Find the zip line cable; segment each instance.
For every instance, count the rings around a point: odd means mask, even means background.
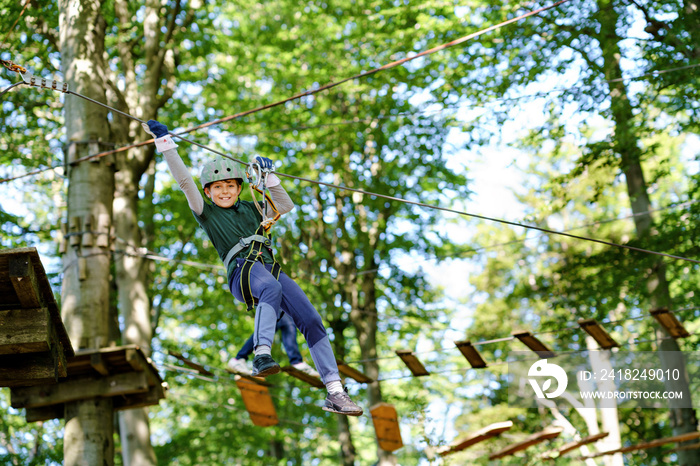
[[[571,227],[562,231],[566,232],[573,231],[578,229],[585,228],[626,220],[653,213],[669,210],[673,210],[691,205],[700,202],[700,198],[676,204],[673,204],[653,209],[647,211],[634,213],[623,217],[605,219]],[[417,259],[409,263],[414,264],[431,260],[443,260],[449,258],[462,257],[506,246],[523,243],[539,238],[546,235],[542,234],[535,237],[525,238],[473,248],[453,255],[440,257],[439,256]],[[397,265],[382,263],[377,268],[361,270],[355,275],[363,275],[377,272],[383,268],[397,268]]]
[[[438,114],[454,109],[458,110],[466,107],[473,108],[480,108],[491,105],[544,97],[553,93],[564,92],[589,87],[584,85],[579,85],[566,88],[559,88],[517,96],[494,99],[474,105],[464,103],[449,105],[434,109],[429,107],[412,111],[402,112],[395,114],[374,116],[360,119],[346,120],[334,123],[324,123],[313,125],[291,126],[260,131],[253,133],[231,133],[230,135],[235,137],[252,136],[259,134],[300,131],[330,127],[358,124],[381,120],[409,117],[428,114]],[[154,139],[130,144],[108,151],[91,154],[71,162],[71,165],[117,153],[150,144]],[[700,67],[700,63],[651,72],[636,76],[612,79],[605,81],[610,83],[619,81],[640,79],[662,73],[680,71],[691,68]],[[12,177],[0,179],[0,184],[39,174],[48,171],[64,168],[64,163],[58,165],[46,167]],[[245,163],[201,145],[199,146],[240,163]],[[13,87],[28,83],[21,81],[5,89],[0,95]],[[16,70],[10,68],[12,72]]]

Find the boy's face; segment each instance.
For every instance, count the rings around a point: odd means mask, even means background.
[[[235,179],[227,179],[229,180],[216,181],[207,186],[204,190],[206,195],[218,206],[224,208],[232,207],[236,203],[242,187]]]

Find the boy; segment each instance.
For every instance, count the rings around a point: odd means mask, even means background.
[[[271,347],[274,337],[276,324],[282,313],[288,314],[307,341],[312,358],[328,391],[323,410],[351,416],[360,416],[364,411],[352,401],[342,385],[335,358],[322,319],[299,286],[283,272],[279,272],[277,280],[272,274],[274,259],[270,250],[264,246],[258,232],[262,218],[254,202],[239,200],[245,173],[238,163],[228,159],[218,158],[204,165],[200,179],[205,194],[213,203],[206,203],[178,152],[166,126],[150,119],[143,127],[150,134],[154,136],[156,148],[162,154],[174,178],[185,195],[196,220],[204,230],[226,266],[230,292],[238,301],[245,302],[249,294],[258,301],[255,313],[253,375],[263,377],[278,373],[281,369],[271,356]],[[280,184],[280,179],[270,172],[266,184],[279,214],[288,213],[294,206],[292,200]],[[255,157],[262,170],[273,169],[272,159]],[[249,274],[243,274],[243,269],[249,267]],[[239,249],[238,244],[247,246]]]

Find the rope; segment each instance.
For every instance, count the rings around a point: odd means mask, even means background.
[[[418,53],[418,54],[391,62],[379,67],[321,86],[317,88],[300,93],[280,101],[275,102],[206,123],[185,130],[177,134],[185,134],[203,128],[235,119],[264,110],[282,105],[291,101],[300,99],[335,87],[352,80],[364,78],[379,72],[394,68],[408,62],[452,47],[512,23],[557,7],[571,0],[560,0],[555,3],[521,15],[446,43]]]
[[[182,135],[204,128],[225,122],[285,104],[291,101],[300,99],[340,85],[351,80],[360,79],[384,70],[390,69],[424,56],[449,48],[507,25],[556,7],[571,0],[560,0],[555,3],[521,15],[452,41],[421,52],[415,55],[391,62],[380,67],[345,78],[338,81],[329,83],[323,86],[303,92],[285,99],[212,121],[192,127],[176,133],[170,133],[173,137],[177,137],[218,155],[223,156],[245,165],[246,163],[203,145],[183,138]],[[144,123],[142,120],[108,106],[104,104],[69,90],[64,92],[83,98],[103,107],[110,109],[128,118]],[[71,165],[95,158],[102,157],[130,148],[128,147],[84,157],[73,161]],[[132,147],[136,147],[154,141],[150,139]],[[7,180],[0,180],[1,183]]]

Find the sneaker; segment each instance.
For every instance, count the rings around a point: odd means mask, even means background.
[[[280,367],[273,359],[270,355],[262,354],[260,355],[256,355],[253,362],[253,368],[252,375],[259,377],[267,377],[265,376],[276,374],[280,372]]]
[[[325,406],[322,408],[327,411],[350,416],[359,416],[363,414],[363,410],[351,400],[346,390],[333,394],[329,393],[325,400]]]
[[[251,371],[248,367],[244,359],[233,358],[228,361],[228,368],[234,372],[246,375],[251,375]]]
[[[316,378],[320,378],[320,374],[312,367],[305,362],[301,362],[293,365],[294,368],[308,375]]]

